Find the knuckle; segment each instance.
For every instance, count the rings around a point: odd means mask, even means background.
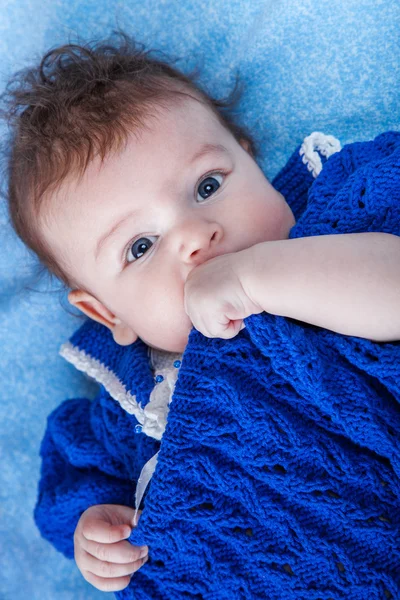
[[[83,556],[80,552],[75,549],[74,555],[74,559],[79,569],[82,570],[83,564],[83,559],[82,561]]]
[[[113,564],[105,561],[101,561],[99,565],[99,575],[107,578],[113,575]]]
[[[93,549],[94,554],[98,559],[102,561],[106,561],[108,557],[107,554],[107,549],[104,545],[100,543],[96,543]]]
[[[82,549],[80,545],[76,544],[74,546],[74,557],[76,564],[77,562],[78,567],[82,564],[83,560],[82,560],[84,555],[82,551]]]
[[[134,568],[133,572],[134,572],[138,571],[147,561],[148,559],[147,555],[145,558],[140,559],[134,563]]]
[[[134,573],[139,570],[143,563],[143,561],[141,558],[140,560],[136,560],[132,565],[132,573]]]
[[[139,558],[135,561],[134,565],[135,571],[137,570],[147,562],[149,557],[148,554],[145,557]]]
[[[131,562],[136,562],[140,557],[141,548],[138,546],[131,545],[126,554],[126,558]]]

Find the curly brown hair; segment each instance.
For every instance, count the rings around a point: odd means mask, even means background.
[[[134,41],[125,33],[119,30],[112,33],[117,36],[116,44],[109,41],[64,45],[48,51],[37,66],[18,71],[11,79],[1,97],[0,113],[12,131],[7,144],[6,184],[8,189],[6,193],[11,223],[17,235],[38,257],[43,271],[54,275],[70,289],[76,285],[63,266],[56,261],[39,230],[38,223],[44,201],[71,174],[81,177],[90,161],[97,155],[103,160],[108,153],[118,149],[126,142],[129,135],[145,126],[145,121],[152,107],[159,106],[172,98],[188,96],[202,102],[213,110],[221,122],[238,140],[245,139],[249,143],[251,152],[256,155],[255,143],[246,130],[234,123],[231,112],[238,99],[238,75],[235,80],[235,86],[227,100],[216,100],[195,82],[198,72],[185,75],[174,67],[170,58],[161,60],[152,55],[153,51]]]

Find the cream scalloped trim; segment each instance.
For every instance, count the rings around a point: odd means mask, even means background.
[[[84,350],[80,350],[73,346],[70,342],[65,342],[60,349],[59,354],[78,369],[94,379],[99,383],[103,385],[113,398],[120,403],[121,407],[130,414],[134,414],[140,423],[144,420],[143,410],[137,402],[136,397],[131,395],[122,384],[115,374],[106,367],[98,360],[88,355]]]
[[[300,149],[300,156],[303,156],[302,162],[307,165],[307,169],[312,172],[312,175],[316,178],[322,169],[322,162],[319,154],[328,157],[341,150],[341,145],[339,140],[333,136],[324,134],[321,132],[314,132],[305,138]]]
[[[163,381],[154,386],[148,403],[144,409],[138,404],[135,397],[130,393],[111,370],[106,367],[98,360],[88,355],[85,351],[77,349],[68,341],[61,346],[59,354],[79,370],[85,373],[104,386],[113,399],[117,401],[126,412],[133,414],[142,426],[142,433],[160,441],[165,430],[169,408],[178,374],[178,370],[165,360],[165,355],[169,354],[170,361],[182,357],[178,354],[172,354],[151,350],[151,360],[156,369],[156,376],[160,374],[164,377]],[[162,365],[162,368],[157,369],[157,365]]]

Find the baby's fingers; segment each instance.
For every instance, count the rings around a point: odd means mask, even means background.
[[[131,579],[131,575],[127,576],[118,578],[106,578],[100,577],[88,571],[83,570],[82,573],[83,577],[93,586],[101,591],[108,592],[115,592],[120,591],[126,588],[129,584]]]
[[[133,563],[146,557],[148,553],[148,547],[146,546],[141,547],[131,545],[128,541],[123,541],[112,544],[104,544],[85,539],[83,539],[82,548],[89,554],[102,561],[121,564]]]
[[[119,564],[100,560],[86,553],[82,557],[82,572],[85,571],[106,579],[113,579],[132,575],[135,572],[147,561],[147,555],[145,558],[138,561],[124,564]]]

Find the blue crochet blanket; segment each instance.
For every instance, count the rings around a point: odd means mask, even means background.
[[[342,335],[296,321],[263,313],[246,318],[246,327],[234,340],[208,339],[193,329],[183,358],[158,459],[139,525],[131,537],[132,542],[149,544],[151,560],[133,578],[131,584],[119,597],[143,599],[294,600],[340,599],[368,600],[400,597],[400,343],[379,343]],[[400,235],[400,133],[386,133],[372,142],[351,144],[330,158],[309,192],[307,206],[292,206],[298,219],[290,237],[371,231],[381,231]],[[276,182],[282,189],[285,181]]]

